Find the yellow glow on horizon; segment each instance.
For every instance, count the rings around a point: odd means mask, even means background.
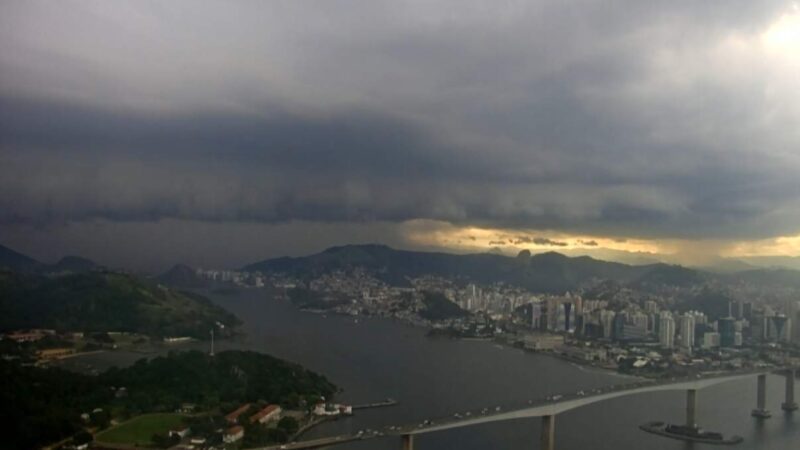
[[[767,239],[737,242],[732,245],[729,251],[724,253],[723,256],[732,257],[778,256],[800,256],[800,235],[795,236],[785,236]]]
[[[667,262],[691,265],[702,265],[712,263],[720,258],[740,258],[764,256],[800,256],[800,235],[751,240],[731,240],[709,239],[704,240],[623,238],[588,234],[572,234],[553,230],[509,229],[455,225],[445,222],[426,220],[406,221],[404,232],[405,237],[409,242],[422,247],[442,248],[457,252],[485,252],[498,247],[507,255],[512,255],[521,250],[530,250],[533,254],[550,251],[561,252],[567,251],[572,255],[581,254],[583,250],[588,254],[598,254],[601,259],[615,260],[614,254],[602,253],[608,250],[644,254]],[[548,239],[538,243],[534,242],[534,238]]]
[[[407,229],[406,238],[420,246],[444,247],[460,251],[486,251],[496,247],[511,250],[529,250],[533,253],[551,251],[585,249],[603,249],[618,250],[630,252],[662,253],[666,250],[653,241],[638,239],[625,239],[603,236],[565,233],[544,230],[484,228],[472,226],[462,227],[443,222],[427,221],[417,221]],[[536,238],[549,240],[536,242]]]

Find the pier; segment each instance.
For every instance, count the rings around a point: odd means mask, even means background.
[[[353,405],[352,408],[354,410],[385,407],[393,406],[399,403],[395,400],[390,398],[383,401],[365,404]]]

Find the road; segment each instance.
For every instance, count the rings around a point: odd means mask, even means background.
[[[708,376],[685,379],[674,379],[663,382],[657,382],[652,380],[616,385],[585,391],[581,390],[570,394],[553,395],[543,399],[531,399],[525,404],[507,408],[497,406],[484,408],[480,410],[456,413],[449,417],[398,426],[389,426],[377,431],[364,432],[354,435],[344,435],[286,444],[249,450],[309,449],[389,435],[400,436],[410,434],[420,434],[492,422],[529,417],[539,417],[557,414],[586,405],[618,397],[656,391],[673,390],[701,389],[725,382],[754,377],[763,374],[776,372],[781,369],[772,368],[737,372],[727,372]]]

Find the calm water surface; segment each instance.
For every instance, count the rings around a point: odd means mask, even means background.
[[[239,341],[221,343],[220,348],[246,348],[266,352],[301,364],[324,374],[345,391],[337,399],[356,404],[393,398],[401,402],[395,407],[358,411],[355,416],[324,424],[308,433],[305,438],[316,437],[451,416],[456,412],[523,403],[549,395],[627,382],[630,378],[584,368],[550,357],[530,354],[482,341],[465,341],[425,338],[425,330],[385,319],[354,318],[300,312],[287,303],[270,299],[258,291],[247,291],[237,295],[207,295],[242,318],[247,336]],[[662,450],[717,448],[713,446],[676,441],[644,433],[636,426],[650,420],[683,422],[685,393],[677,391],[637,395],[595,404],[559,415],[556,420],[556,449],[647,449]],[[755,381],[731,382],[699,391],[698,420],[704,428],[744,436],[745,442],[732,448],[768,450],[800,449],[800,414],[786,415],[779,409],[783,394],[783,378],[771,375],[768,380],[768,407],[774,414],[773,418],[760,422],[749,416],[755,401]],[[522,419],[417,436],[415,449],[538,449],[539,419]],[[142,355],[115,353],[70,360],[69,365],[91,363],[97,366],[127,363]],[[400,449],[399,438],[383,438],[335,447],[341,449]]]

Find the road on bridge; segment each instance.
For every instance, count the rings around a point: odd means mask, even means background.
[[[773,372],[779,369],[774,368],[720,373],[709,376],[701,376],[685,379],[674,379],[659,382],[651,380],[592,389],[587,392],[581,391],[570,394],[550,396],[544,399],[529,400],[527,405],[521,405],[507,409],[499,407],[484,409],[480,411],[458,413],[450,417],[437,420],[426,420],[418,424],[409,424],[402,426],[389,426],[379,431],[367,430],[354,435],[342,435],[304,441],[294,442],[276,446],[256,448],[246,450],[287,450],[316,448],[359,440],[371,439],[383,436],[393,436],[413,435],[502,420],[530,417],[538,417],[557,414],[580,406],[621,396],[670,389],[700,389],[716,384]]]

